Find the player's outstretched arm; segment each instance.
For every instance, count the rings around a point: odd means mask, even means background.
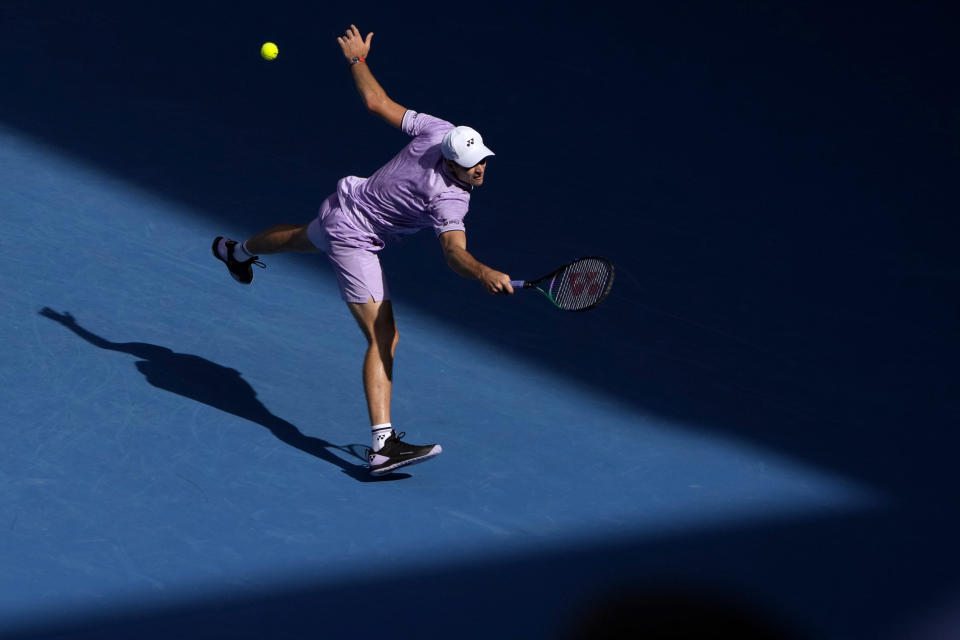
[[[475,259],[466,249],[466,236],[463,231],[455,230],[442,233],[439,238],[448,264],[454,272],[464,277],[479,280],[485,290],[492,294],[505,295],[514,293],[509,275],[493,269]]]
[[[373,32],[368,33],[366,39],[362,38],[359,31],[355,25],[351,24],[344,34],[337,38],[346,59],[351,62],[350,68],[358,90],[368,110],[382,118],[395,127],[401,128],[403,117],[407,109],[390,99],[374,77],[365,60],[369,54]]]

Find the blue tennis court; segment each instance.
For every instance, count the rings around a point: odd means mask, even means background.
[[[568,638],[723,632],[749,637],[940,639],[960,632],[960,586],[956,479],[958,269],[955,248],[956,92],[941,76],[957,50],[938,4],[879,9],[869,16],[805,5],[647,7],[630,16],[602,5],[488,5],[471,18],[467,36],[456,13],[367,4],[355,15],[290,2],[222,8],[174,1],[157,14],[123,3],[7,2],[0,9],[5,95],[0,104],[0,285],[2,438],[0,452],[0,636],[13,638],[192,637],[354,637]],[[436,239],[426,231],[383,253],[400,334],[394,380],[393,422],[413,442],[441,442],[438,459],[376,479],[364,468],[370,430],[359,371],[366,342],[345,307],[323,255],[269,255],[249,288],[234,283],[209,251],[215,235],[242,238],[277,222],[306,222],[343,175],[369,175],[407,141],[363,110],[333,39],[350,22],[376,33],[369,65],[390,95],[408,107],[478,127],[497,155],[466,219],[471,251],[517,278],[531,278],[580,255],[607,255],[618,267],[611,297],[587,314],[561,313],[535,292],[495,298],[448,270]],[[276,62],[261,61],[258,46],[269,39],[280,46]],[[583,27],[595,34],[584,52]]]

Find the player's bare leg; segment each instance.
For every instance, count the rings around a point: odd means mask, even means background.
[[[390,414],[393,364],[399,337],[392,311],[392,305],[389,300],[377,302],[372,299],[365,303],[347,303],[351,311],[368,341],[363,367],[363,379],[373,437],[373,447],[368,454],[371,471],[374,475],[381,475],[399,467],[424,461],[440,453],[443,449],[438,445],[416,446],[402,442],[392,428]]]
[[[257,255],[264,255],[290,251],[294,252],[315,253],[320,251],[310,240],[307,234],[308,224],[280,224],[263,231],[249,239],[244,244],[247,252]]]
[[[212,251],[214,256],[225,263],[232,277],[242,284],[251,284],[253,277],[252,266],[266,267],[258,259],[260,254],[270,254],[284,252],[292,252],[315,253],[320,251],[310,240],[307,233],[308,224],[282,224],[271,227],[243,243],[239,243],[229,238],[219,236],[213,240]]]
[[[392,311],[392,306],[389,300],[376,302],[372,298],[367,303],[348,303],[351,312],[357,321],[368,342],[368,346],[363,365],[363,380],[371,425],[390,423],[390,401],[392,390],[392,377],[393,361],[399,337]]]

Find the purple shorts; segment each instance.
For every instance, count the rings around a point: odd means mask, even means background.
[[[327,255],[336,275],[341,295],[346,302],[357,303],[365,303],[372,299],[377,302],[390,299],[386,281],[376,252],[362,247],[366,244],[380,249],[384,245],[378,238],[359,235],[357,231],[347,224],[342,215],[338,194],[333,194],[322,203],[317,218],[310,223],[307,229],[308,237],[313,244]]]

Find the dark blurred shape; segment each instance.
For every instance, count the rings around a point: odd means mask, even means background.
[[[689,591],[637,591],[605,598],[592,605],[574,626],[566,640],[622,640],[629,638],[660,640],[700,640],[708,638],[727,638],[743,640],[800,640],[801,636],[794,632],[789,632],[769,616],[730,599],[714,595]]]

